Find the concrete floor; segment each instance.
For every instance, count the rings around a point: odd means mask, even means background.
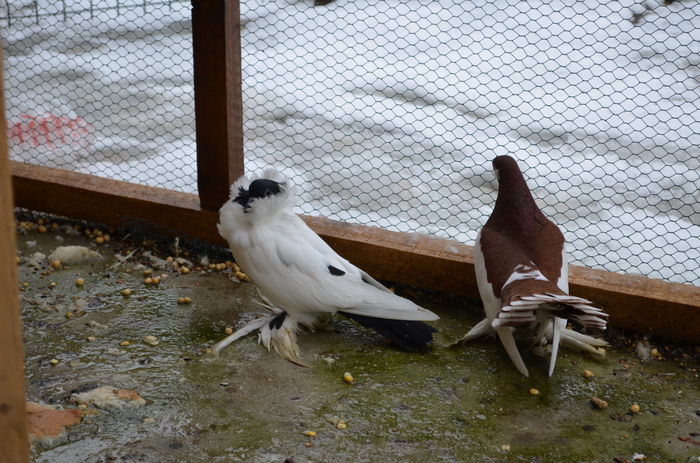
[[[26,357],[28,399],[64,408],[75,407],[71,394],[104,385],[135,390],[148,402],[142,406],[99,409],[55,441],[33,445],[33,461],[40,462],[317,462],[642,462],[700,462],[700,385],[697,347],[675,345],[611,330],[606,334],[613,346],[603,360],[564,350],[552,379],[546,376],[546,359],[525,353],[532,377],[519,376],[496,340],[486,339],[453,348],[445,347],[482,317],[479,303],[403,288],[396,290],[442,316],[435,325],[440,331],[430,352],[406,353],[385,344],[380,337],[338,316],[330,329],[300,335],[302,357],[311,367],[298,367],[263,349],[253,335],[236,342],[215,359],[205,349],[225,336],[224,327],[237,328],[263,310],[254,303],[254,285],[234,280],[231,269],[212,269],[199,263],[205,255],[214,264],[232,258],[225,250],[172,240],[158,241],[140,232],[112,231],[108,243],[96,244],[94,235],[70,232],[73,223],[47,217],[42,233],[34,216],[22,214],[17,236],[20,288]],[[48,255],[59,245],[81,245],[99,252],[104,260],[53,269],[48,260],[31,259],[38,252]],[[178,255],[191,261],[189,274],[178,273],[170,264],[144,256],[146,250],[162,259]],[[144,269],[165,276],[158,285],[144,285]],[[638,342],[655,353],[643,362],[637,357]],[[609,406],[601,411],[590,404],[591,396],[606,400]],[[353,384],[343,382],[344,371],[353,374]],[[148,335],[157,337],[157,346],[142,341]],[[596,375],[586,380],[581,373],[588,368]],[[628,411],[633,404],[641,406],[639,414]],[[347,429],[337,429],[339,419],[347,423]],[[120,264],[117,258],[136,250]],[[84,286],[76,286],[75,278],[84,278]],[[128,287],[133,293],[125,298],[121,292]],[[177,303],[183,297],[192,298],[189,304]]]

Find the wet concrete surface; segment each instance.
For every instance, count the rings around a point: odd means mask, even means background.
[[[34,216],[18,226],[19,275],[28,399],[64,408],[75,407],[71,393],[105,385],[136,390],[148,402],[143,407],[101,408],[56,440],[33,445],[32,458],[34,462],[385,462],[700,462],[700,384],[697,346],[675,345],[629,333],[607,332],[612,346],[604,359],[564,350],[552,378],[546,377],[547,359],[524,353],[531,377],[520,376],[494,338],[453,347],[446,347],[482,318],[479,303],[400,287],[396,291],[441,315],[435,326],[440,330],[431,349],[422,353],[407,353],[388,345],[377,335],[339,316],[324,329],[299,335],[302,358],[310,367],[299,367],[258,346],[255,334],[236,342],[215,359],[206,349],[225,336],[224,327],[236,328],[265,310],[256,304],[254,285],[236,280],[230,267],[220,265],[232,257],[225,250],[193,246],[187,255],[187,244],[156,240],[125,231],[112,231],[109,241],[97,245],[95,227],[82,224],[78,234],[69,230],[75,224],[47,217],[42,233]],[[60,245],[81,245],[100,252],[103,261],[52,268],[49,260],[31,259],[38,252],[48,255]],[[170,255],[190,260],[189,273],[180,273],[164,260]],[[610,405],[602,410],[590,405],[591,397],[603,398]],[[145,285],[144,278],[165,275],[157,285]],[[642,361],[635,350],[640,341],[645,348]],[[157,346],[144,342],[145,336],[156,336]],[[342,380],[346,371],[355,378],[351,385]],[[144,251],[159,257],[159,269]],[[639,413],[629,411],[632,404],[639,404]],[[76,278],[84,278],[84,286],[76,286]],[[346,422],[347,428],[338,430],[338,421]],[[584,369],[595,375],[584,379]],[[177,303],[187,296],[191,303]]]

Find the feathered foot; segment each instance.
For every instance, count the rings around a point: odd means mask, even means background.
[[[282,357],[300,366],[309,367],[300,360],[300,350],[298,346],[296,334],[298,330],[298,326],[297,322],[288,317],[286,313],[278,309],[273,309],[274,313],[269,315],[263,316],[250,322],[243,327],[212,346],[212,355],[218,356],[221,351],[234,341],[259,329],[259,335],[258,340],[268,351],[273,350]]]

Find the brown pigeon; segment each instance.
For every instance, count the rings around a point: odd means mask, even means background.
[[[528,372],[517,348],[513,334],[516,327],[529,326],[537,329],[536,342],[543,345],[551,341],[549,376],[553,373],[560,341],[576,348],[600,354],[598,347],[606,345],[604,341],[566,328],[566,320],[574,320],[586,328],[605,329],[607,315],[598,308],[590,306],[591,302],[568,294],[568,270],[564,236],[556,225],[545,217],[536,204],[515,160],[509,156],[498,156],[492,161],[499,183],[498,197],[492,214],[476,238],[475,251],[475,268],[478,286],[487,318],[473,327],[461,341],[465,341],[495,331],[515,366],[523,375],[528,376]]]

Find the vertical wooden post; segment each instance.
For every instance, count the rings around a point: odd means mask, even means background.
[[[198,185],[201,208],[208,210],[217,210],[228,198],[230,184],[244,172],[243,161],[243,117],[241,77],[240,5],[238,0],[192,0],[192,18],[196,130]]]
[[[0,54],[0,462],[14,463],[27,462],[29,458],[24,382],[23,351],[19,313],[18,287],[15,258],[16,254],[12,190],[7,141],[7,125],[5,120],[2,71],[2,57]]]

